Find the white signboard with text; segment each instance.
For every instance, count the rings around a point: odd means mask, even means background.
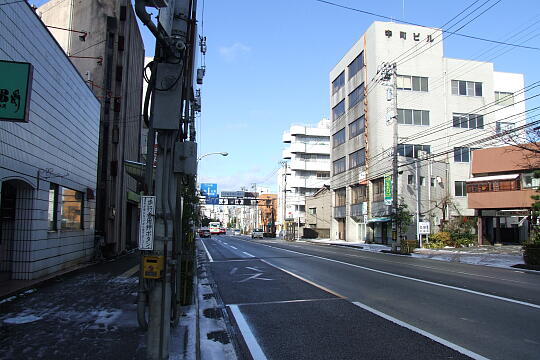
[[[426,234],[430,234],[430,223],[428,222],[419,222],[418,224],[418,228],[419,234],[423,234],[422,235]]]
[[[155,219],[156,197],[154,196],[142,196],[141,199],[140,217],[139,240],[139,250],[153,250],[154,230]]]

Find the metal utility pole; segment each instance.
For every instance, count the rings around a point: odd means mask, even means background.
[[[195,111],[200,111],[193,87],[193,76],[195,68],[196,30],[196,0],[181,0],[155,1],[135,0],[135,10],[138,17],[156,38],[156,50],[154,59],[150,66],[151,75],[145,101],[144,117],[150,133],[148,148],[153,147],[155,142],[154,137],[157,133],[157,168],[154,167],[153,151],[148,152],[145,181],[146,195],[154,195],[155,205],[154,237],[149,248],[141,249],[143,261],[141,269],[146,287],[141,290],[147,294],[148,313],[147,358],[153,360],[167,359],[169,355],[170,326],[177,323],[179,317],[178,308],[181,297],[180,292],[181,266],[183,259],[183,242],[190,231],[182,228],[184,203],[183,195],[185,186],[194,187],[194,180],[197,170],[197,156],[194,122]],[[158,24],[153,23],[150,14],[145,10],[148,6],[159,8]],[[146,310],[138,308],[143,318]],[[149,115],[148,110],[150,98],[152,102]],[[139,307],[144,306],[144,301],[139,301]]]
[[[287,208],[287,162],[283,161],[284,171],[284,177],[283,198],[283,216],[282,229],[284,238],[288,237],[287,236],[287,229],[286,222],[287,214],[286,216]]]

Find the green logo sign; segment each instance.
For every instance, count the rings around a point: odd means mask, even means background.
[[[392,176],[390,175],[385,175],[384,180],[384,201],[385,205],[391,205],[393,200],[392,193]]]
[[[12,62],[0,60],[0,121],[28,122],[28,113],[30,98],[33,69],[32,65],[28,63]]]

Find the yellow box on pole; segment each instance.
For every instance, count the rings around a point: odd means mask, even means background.
[[[159,279],[163,277],[164,263],[164,256],[143,256],[143,277],[150,279]]]

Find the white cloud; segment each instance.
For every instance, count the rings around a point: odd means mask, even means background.
[[[248,46],[239,42],[237,42],[232,45],[227,47],[228,46],[223,46],[219,48],[219,54],[228,62],[232,62],[234,61],[241,56],[247,54],[251,52],[251,48]]]

